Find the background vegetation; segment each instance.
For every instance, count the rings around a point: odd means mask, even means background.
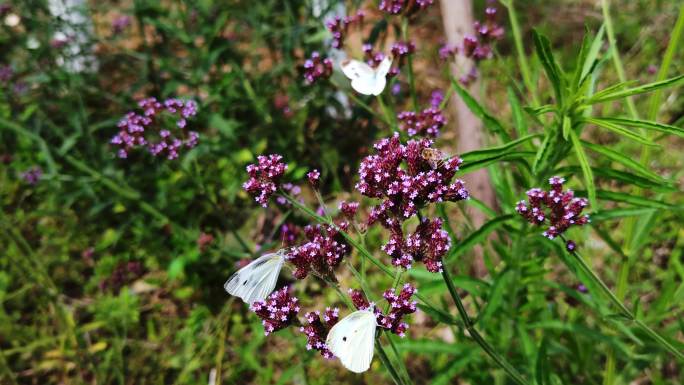
[[[371,144],[392,131],[354,100],[347,109],[338,93],[348,93],[339,74],[310,86],[303,83],[302,64],[312,51],[328,52],[325,17],[315,17],[310,0],[91,1],[87,4],[92,26],[82,25],[87,50],[74,54],[54,40],[69,22],[54,16],[44,0],[13,1],[0,11],[0,68],[10,66],[12,75],[0,79],[0,267],[0,383],[15,384],[269,384],[392,383],[392,378],[378,361],[365,375],[356,375],[304,348],[304,337],[292,329],[265,338],[260,322],[241,301],[227,295],[221,286],[241,261],[279,247],[279,226],[286,220],[303,225],[311,219],[298,210],[261,209],[241,190],[246,166],[262,153],[281,153],[289,164],[287,179],[299,181],[312,166],[322,170],[322,194],[333,208],[342,199],[359,199],[353,188],[360,159],[369,153]],[[495,208],[472,202],[438,206],[436,213],[446,218],[455,246],[445,261],[453,283],[481,334],[530,384],[679,384],[684,382],[684,249],[683,140],[684,100],[681,96],[683,9],[680,2],[660,0],[614,1],[606,14],[607,1],[517,1],[512,15],[512,0],[500,5],[499,20],[506,30],[493,59],[481,63],[478,87],[468,91],[449,79],[448,67],[436,55],[442,41],[439,5],[411,20],[411,38],[419,44],[415,68],[417,98],[426,104],[435,88],[464,99],[484,123],[489,151],[464,154],[464,173],[487,166],[498,199]],[[507,384],[515,382],[481,350],[459,320],[443,278],[416,267],[409,275],[423,294],[454,316],[450,319],[424,311],[412,316],[409,337],[394,341],[413,384]],[[198,116],[188,124],[202,136],[199,145],[176,160],[157,159],[142,151],[120,160],[110,142],[119,119],[146,96],[193,98],[199,102]],[[570,187],[591,198],[592,225],[569,231],[590,270],[515,214],[515,203],[555,173],[567,177]],[[315,280],[296,282],[305,306],[320,308],[340,301]],[[361,34],[391,33],[394,20],[370,10],[371,22]],[[387,97],[389,110],[399,111],[411,101],[406,77],[399,77],[403,92]],[[385,235],[376,228],[367,235],[367,248],[380,257]],[[458,142],[448,124],[436,144],[447,152]],[[92,58],[93,68],[76,72],[66,64],[74,56]],[[476,277],[470,267],[479,247],[488,272]],[[379,292],[393,281],[376,270],[368,281]],[[472,225],[466,210],[481,210],[488,219],[483,226]],[[22,174],[37,166],[43,176],[33,185]],[[111,23],[125,15],[131,19],[126,27],[116,32]],[[350,12],[363,3],[366,9],[377,9],[374,1],[346,3]],[[611,299],[595,278],[599,276],[614,293]],[[9,14],[20,17],[18,25],[6,22]],[[475,1],[476,19],[486,4]],[[303,196],[313,203],[313,193],[305,187]],[[374,99],[371,110],[382,113]]]

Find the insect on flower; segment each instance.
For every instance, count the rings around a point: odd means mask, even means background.
[[[258,258],[239,270],[230,277],[224,285],[224,289],[230,294],[239,297],[246,303],[250,305],[257,301],[262,301],[268,297],[275,287],[280,272],[285,261],[284,250],[280,250],[277,252],[264,255]]]
[[[428,162],[433,169],[436,169],[444,165],[445,161],[451,158],[447,154],[437,149],[426,147],[421,150],[421,157]]]
[[[373,358],[376,326],[377,326],[375,313],[373,306],[353,312],[334,325],[328,334],[326,341],[326,345],[331,352],[338,358],[344,367],[353,372],[357,373],[361,373],[369,369]]]

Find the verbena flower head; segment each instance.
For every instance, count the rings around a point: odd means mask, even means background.
[[[442,127],[447,124],[447,119],[440,109],[436,107],[430,107],[418,113],[411,111],[405,111],[398,114],[397,117],[399,121],[399,128],[407,132],[411,136],[419,135],[434,138],[438,136]]]
[[[21,173],[21,178],[27,183],[31,185],[35,185],[39,182],[43,175],[43,171],[39,166],[34,166]]]
[[[359,207],[359,203],[357,202],[351,202],[341,201],[338,207],[339,209],[347,219],[352,220],[354,217]]]
[[[357,290],[349,289],[348,293],[355,307],[360,310],[364,310],[372,307],[376,317],[377,325],[403,338],[408,327],[407,323],[403,321],[403,317],[409,314],[415,313],[417,309],[417,302],[412,300],[412,296],[418,291],[413,285],[406,283],[398,294],[392,289],[388,289],[383,294],[389,305],[389,309],[385,312],[382,311],[381,306],[376,306],[368,301],[362,292]]]
[[[280,233],[280,238],[284,248],[287,248],[295,245],[298,239],[301,232],[301,229],[295,225],[286,223],[281,226]]]
[[[435,108],[439,108],[439,107],[442,103],[444,100],[445,96],[443,91],[439,90],[434,90],[431,94],[430,103],[431,107]]]
[[[112,26],[111,24],[113,34],[120,34],[131,25],[131,17],[127,15],[119,15],[121,16],[117,16],[112,22]]]
[[[351,248],[344,239],[339,230],[346,230],[349,226],[347,222],[340,222],[334,226],[325,225],[305,226],[304,231],[307,242],[295,247],[291,248],[285,258],[295,266],[295,270],[293,274],[297,279],[302,279],[312,272],[317,275],[335,281],[334,270],[341,262],[343,258],[351,252]]]
[[[441,219],[431,220],[424,218],[413,233],[405,236],[402,229],[398,227],[393,228],[391,236],[388,242],[381,247],[392,259],[392,264],[407,269],[411,268],[413,262],[415,261],[424,263],[427,270],[434,273],[442,271],[442,258],[447,253],[451,246],[451,241],[446,231],[442,229],[442,223]]]
[[[11,66],[9,65],[0,65],[0,83],[8,83],[12,78],[14,74],[14,72]]]
[[[272,293],[266,300],[254,302],[251,306],[251,310],[255,312],[262,321],[266,335],[285,328],[294,322],[297,322],[297,315],[300,309],[298,298],[291,295],[289,287],[285,287]]]
[[[446,43],[440,47],[439,51],[439,55],[440,59],[444,60],[448,60],[453,58],[458,52],[458,47],[454,45],[447,43]]]
[[[415,44],[411,41],[405,42],[407,41],[398,41],[393,43],[391,47],[391,52],[395,59],[402,58],[410,55],[414,53],[416,48]]]
[[[288,165],[281,161],[283,157],[277,154],[261,155],[257,157],[258,164],[249,164],[246,169],[250,177],[242,186],[248,193],[254,197],[255,201],[266,208],[269,199],[277,190],[281,179],[287,169]]]
[[[300,186],[292,183],[282,183],[279,187],[285,192],[293,198],[298,199],[299,201],[303,201],[300,197],[301,191],[302,191]],[[293,205],[283,196],[276,196],[276,203],[281,206],[286,207],[290,207]]]
[[[182,148],[193,148],[198,144],[199,134],[193,130],[186,133],[187,120],[197,114],[197,104],[191,100],[185,101],[178,99],[168,99],[162,103],[152,97],[140,101],[138,105],[143,111],[143,115],[135,112],[130,112],[118,122],[119,133],[112,138],[110,143],[119,147],[117,155],[121,158],[127,158],[130,151],[140,147],[146,147],[153,156],[164,156],[168,159],[176,159]],[[163,111],[176,118],[175,127],[164,127],[162,116]]]
[[[539,226],[546,225],[546,229],[542,234],[548,238],[553,239],[562,234],[568,229],[573,226],[581,226],[590,222],[589,215],[582,215],[582,212],[588,204],[588,199],[575,197],[572,190],[563,191],[564,178],[556,176],[548,179],[552,189],[545,191],[537,187],[527,191],[528,202],[520,201],[516,206],[516,211],[531,223]],[[576,246],[574,242],[570,241],[566,246],[569,250],[574,250]]]
[[[324,358],[329,359],[335,358],[334,356],[325,343],[326,337],[329,331],[339,320],[339,308],[326,308],[322,322],[319,311],[306,313],[305,317],[307,325],[300,327],[300,331],[306,335],[307,339],[306,349],[309,350],[313,349],[319,351]]]
[[[440,152],[432,148],[432,141],[426,139],[409,141],[405,146],[401,144],[398,134],[381,140],[374,145],[377,154],[370,155],[362,160],[359,170],[360,181],[356,185],[356,189],[363,195],[384,200],[372,209],[369,219],[369,224],[379,221],[386,227],[390,229],[396,228],[403,221],[416,214],[425,204],[446,201],[458,201],[468,198],[468,193],[464,186],[464,182],[458,179],[451,181],[463,160],[457,157],[444,157],[444,159],[429,159],[425,153]]]
[[[434,3],[434,0],[382,0],[379,5],[380,10],[390,14],[396,15],[402,13],[413,13],[426,8]]]
[[[409,314],[415,313],[417,309],[417,302],[412,299],[413,294],[418,290],[409,283],[406,283],[398,294],[393,289],[389,289],[384,292],[383,296],[388,302],[390,306],[387,314],[382,314],[377,315],[378,325],[403,338],[408,328],[408,324],[403,321],[403,317]]]
[[[320,182],[320,178],[321,174],[320,173],[317,169],[313,169],[313,170],[307,173],[307,178],[310,184],[313,188],[318,188]]]
[[[360,10],[354,15],[343,17],[336,17],[326,22],[326,27],[332,35],[333,39],[331,44],[333,48],[340,49],[343,47],[345,38],[348,31],[349,26],[356,23],[362,23],[365,16],[364,12]]]
[[[309,59],[306,60],[304,64],[304,77],[307,84],[312,84],[316,82],[320,79],[327,79],[333,74],[333,63],[331,59],[321,57],[320,53],[314,51]]]

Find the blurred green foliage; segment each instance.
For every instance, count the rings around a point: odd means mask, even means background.
[[[286,219],[301,225],[309,222],[302,214],[259,209],[240,188],[246,177],[245,166],[262,153],[281,153],[289,163],[288,180],[299,180],[309,168],[321,169],[324,195],[335,199],[353,190],[357,165],[375,139],[388,134],[373,116],[353,102],[348,107],[331,83],[304,85],[301,65],[313,51],[328,51],[323,17],[314,17],[311,0],[225,1],[90,1],[87,6],[90,24],[74,26],[87,37],[83,49],[95,59],[94,69],[75,72],[62,65],[70,53],[55,46],[54,33],[64,29],[66,21],[52,16],[46,0],[11,1],[8,13],[20,17],[19,26],[0,24],[0,66],[9,65],[14,75],[0,86],[0,226],[0,383],[129,384],[189,384],[226,383],[274,384],[387,383],[391,381],[378,362],[360,378],[304,349],[304,337],[292,329],[264,338],[262,326],[241,302],[227,296],[221,286],[239,261],[278,246],[278,226]],[[461,247],[451,254],[453,282],[474,314],[478,331],[534,384],[599,384],[613,374],[614,383],[678,384],[684,381],[682,363],[671,357],[639,329],[612,316],[604,298],[579,293],[567,252],[509,214],[526,189],[557,171],[573,177],[571,186],[586,190],[583,163],[575,160],[570,143],[559,148],[542,173],[530,175],[540,143],[524,142],[521,155],[503,150],[505,157],[487,166],[500,206],[478,230],[461,207],[440,207]],[[584,146],[601,208],[592,227],[573,230],[573,239],[584,239],[583,253],[611,286],[619,286],[621,267],[629,260],[628,283],[621,294],[638,318],[662,331],[679,352],[683,350],[684,256],[681,138],[651,135],[661,146],[645,169],[664,177],[655,181],[634,170],[642,179],[610,171],[618,160]],[[396,342],[413,381],[418,384],[481,383],[514,383],[487,358],[459,325],[439,325],[428,312],[413,316],[412,336]],[[199,102],[199,115],[188,124],[201,134],[199,145],[173,162],[154,158],[142,150],[121,161],[109,143],[119,119],[145,96],[193,98]],[[543,62],[534,53],[532,26],[544,32],[562,69],[573,74],[586,24],[594,35],[603,22],[600,8],[587,1],[515,2],[542,105],[554,100],[553,82],[545,80]],[[620,1],[613,5],[617,47],[630,77],[640,84],[656,81],[647,67],[659,64],[681,5],[674,1]],[[524,107],[532,104],[519,75],[511,33],[498,47],[496,60],[481,64],[483,104],[513,137],[524,137],[520,122],[526,121],[532,134],[547,134],[553,120]],[[638,161],[642,146],[605,130],[590,128],[587,140]],[[442,279],[416,268],[409,274],[423,293],[451,311]],[[657,121],[681,127],[684,105],[677,88],[665,100]],[[304,304],[318,309],[337,300],[316,281],[298,283],[297,292],[318,301]],[[467,256],[475,245],[482,247],[488,277],[471,276]],[[595,90],[620,82],[605,53]],[[593,116],[628,115],[622,103],[596,105]],[[35,165],[45,173],[36,186],[25,183],[20,174]],[[370,250],[379,250],[385,236],[373,228],[366,237]],[[438,6],[415,24],[429,30],[439,16]],[[132,22],[119,34],[112,32],[112,20],[127,14]],[[670,77],[683,72],[681,44],[673,59]],[[508,143],[489,128],[487,143],[494,147]],[[372,280],[372,288],[386,287],[392,280],[382,276]],[[197,243],[203,233],[211,234],[214,240],[202,248]],[[647,99],[636,98],[637,109],[646,117]],[[453,148],[453,135],[446,135],[439,145]],[[636,180],[640,196],[627,196]],[[622,244],[639,254],[624,257]],[[442,36],[433,32],[431,45],[439,45]],[[555,126],[559,138],[565,135],[562,122]],[[375,32],[392,30],[380,21]],[[125,269],[139,262],[140,274]],[[434,83],[448,88],[445,76]],[[405,102],[399,96],[392,108]]]

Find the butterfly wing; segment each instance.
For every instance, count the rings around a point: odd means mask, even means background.
[[[372,311],[366,310],[362,310],[352,313],[337,323],[330,331],[326,339],[326,344],[332,353],[339,358],[342,365],[351,371],[356,373],[360,373],[369,369],[373,357],[374,349],[376,325],[376,318]]]
[[[347,60],[340,65],[343,72],[351,81],[351,85],[354,90],[364,95],[373,95],[378,86],[377,84],[376,71],[367,64],[361,61],[353,60]]]
[[[375,70],[375,81],[371,90],[371,94],[376,96],[381,94],[385,87],[387,82],[386,77],[391,67],[392,61],[392,56],[386,56],[378,66]]]
[[[284,263],[284,257],[278,253],[271,253],[258,258],[232,275],[224,285],[224,289],[230,294],[239,297],[246,303],[251,305],[253,302],[265,299],[273,290],[276,284],[281,269]]]

